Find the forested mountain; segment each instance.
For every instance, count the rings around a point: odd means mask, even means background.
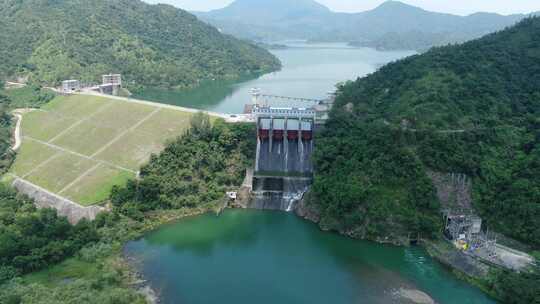
[[[227,18],[232,20],[249,22],[247,23],[263,24],[268,21],[302,18],[317,16],[324,16],[332,12],[326,7],[313,0],[274,0],[270,1],[266,0],[237,0],[226,7],[222,9],[209,12],[207,16],[215,18]]]
[[[326,7],[313,0],[237,0],[225,8],[207,12],[197,12],[196,14],[201,18],[220,28],[223,32],[231,34],[238,37],[260,41],[277,40],[291,38],[305,38],[317,36],[321,29],[329,28],[336,21],[334,17],[335,13],[332,12]]]
[[[502,16],[497,14],[479,13],[463,17],[455,15],[431,12],[396,1],[386,1],[374,10],[358,13],[335,13],[313,0],[292,1],[274,0],[237,0],[227,7],[206,13],[197,13],[197,15],[226,32],[239,37],[259,40],[304,39],[310,40],[351,42],[355,45],[374,47],[385,49],[407,49],[424,50],[434,46],[466,41],[510,26],[523,19],[525,15]]]
[[[6,0],[0,2],[0,57],[0,77],[28,76],[36,82],[53,85],[64,79],[80,79],[84,81],[98,81],[101,74],[112,72],[122,73],[128,86],[148,86],[181,87],[193,86],[203,79],[223,78],[278,69],[279,61],[264,49],[222,34],[216,29],[199,20],[188,12],[166,5],[150,5],[138,0],[59,0],[55,1],[41,0]]]
[[[414,234],[428,235],[438,230],[439,206],[431,173],[453,173],[466,174],[472,180],[473,206],[490,228],[527,243],[536,248],[540,248],[540,17],[526,19],[516,26],[462,45],[435,48],[422,55],[413,56],[385,66],[375,73],[342,86],[329,122],[319,138],[316,154],[316,173],[311,204],[322,214],[322,223],[333,229],[360,233],[367,237]]]

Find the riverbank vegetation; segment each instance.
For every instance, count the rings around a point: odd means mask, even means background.
[[[433,183],[427,173],[432,172],[465,174],[472,179],[473,207],[481,216],[488,227],[526,243],[534,249],[540,247],[540,18],[529,18],[514,27],[459,46],[436,48],[422,55],[413,56],[386,66],[369,76],[341,86],[334,110],[326,127],[319,137],[315,161],[316,172],[311,203],[322,215],[322,224],[336,230],[358,232],[362,236],[372,239],[419,233],[428,238],[440,230],[439,213]],[[499,297],[513,303],[528,303],[540,293],[537,273],[499,274],[492,285]],[[511,286],[528,286],[528,292],[511,291]]]
[[[215,28],[202,22],[186,11],[167,5],[150,5],[138,0],[84,0],[68,1],[64,0],[51,2],[34,0],[28,1],[9,0],[0,2],[0,25],[2,29],[0,36],[0,54],[4,54],[0,67],[0,79],[7,77],[24,77],[35,83],[51,85],[58,85],[61,80],[78,79],[86,83],[98,83],[102,74],[114,72],[123,74],[124,84],[130,88],[150,86],[185,88],[197,85],[200,81],[236,77],[243,74],[266,72],[280,69],[279,60],[265,50],[249,43],[222,34]]]

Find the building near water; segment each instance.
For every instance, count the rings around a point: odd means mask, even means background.
[[[64,80],[66,81],[62,81],[62,92],[65,93],[71,93],[80,90],[81,88],[80,82],[77,80]]]

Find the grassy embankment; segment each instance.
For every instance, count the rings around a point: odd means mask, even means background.
[[[128,179],[133,178],[141,165],[148,161],[151,154],[159,152],[163,149],[166,142],[184,133],[188,126],[191,114],[180,111],[92,96],[75,95],[67,97],[59,96],[39,109],[24,115],[22,124],[23,144],[10,173],[25,179],[52,192],[68,198],[83,205],[99,204],[107,199],[113,186],[125,184]]]

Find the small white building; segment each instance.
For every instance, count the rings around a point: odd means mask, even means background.
[[[80,82],[77,80],[64,80],[66,81],[62,81],[62,92],[67,93],[71,93],[77,91],[81,89]]]

